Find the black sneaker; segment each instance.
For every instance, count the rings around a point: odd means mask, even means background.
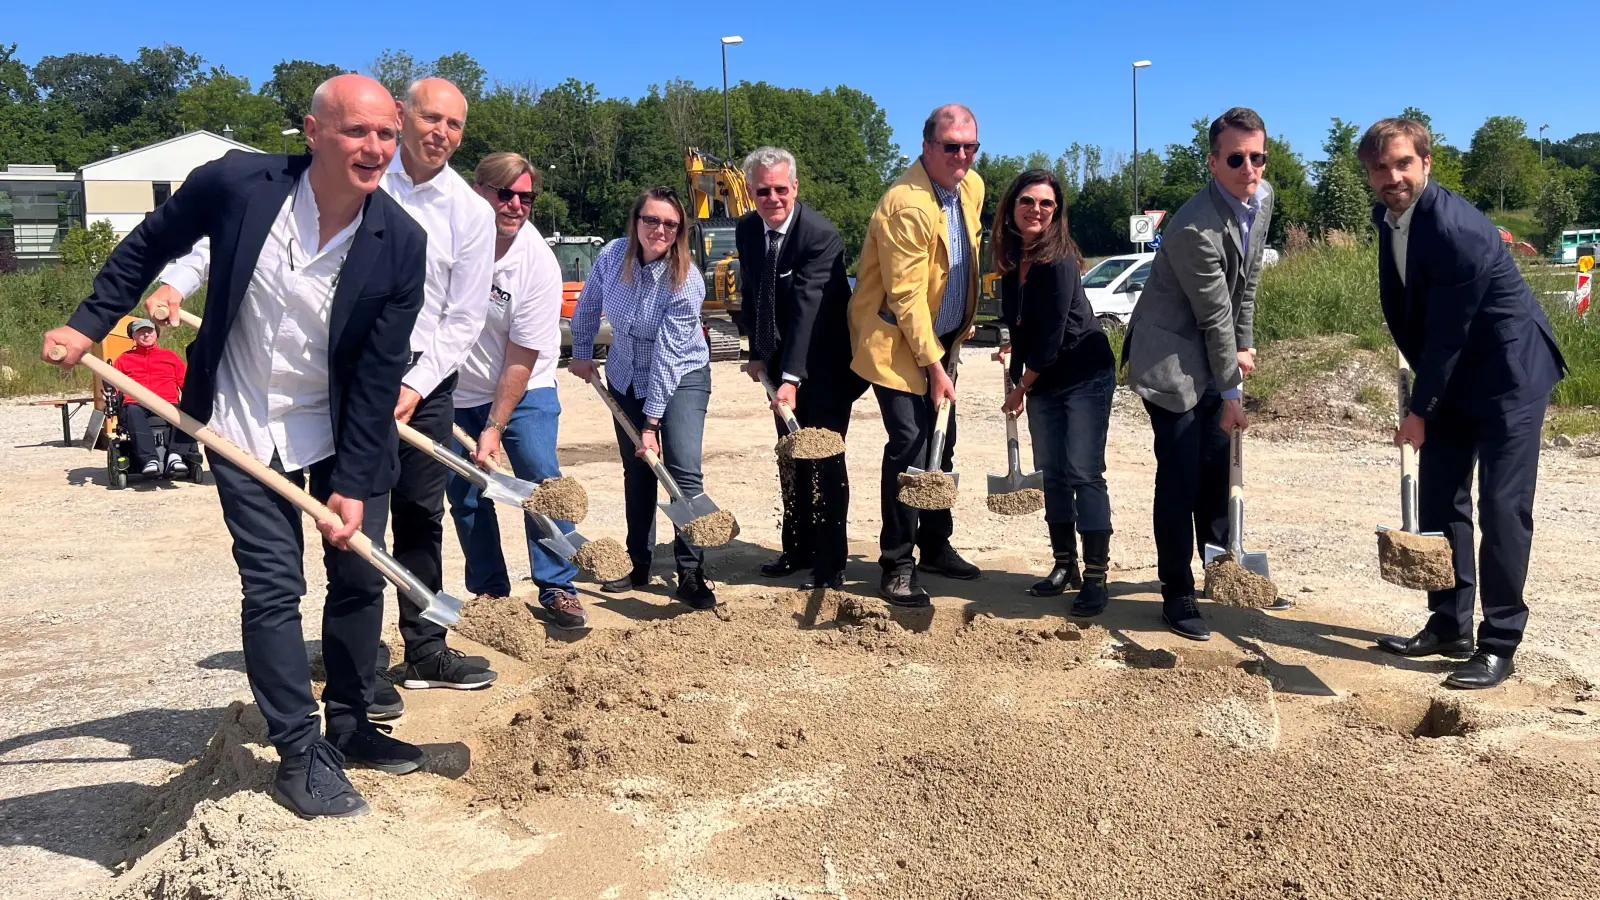
[[[579,599],[575,593],[563,590],[551,590],[540,597],[540,603],[546,614],[548,622],[555,627],[568,630],[577,630],[587,627],[587,615]]]
[[[623,593],[647,586],[650,581],[650,565],[646,563],[641,565],[636,565],[628,576],[603,583],[601,587],[602,592],[611,593]]]
[[[463,690],[474,690],[488,687],[497,679],[497,673],[486,667],[472,664],[461,651],[445,648],[418,662],[408,662],[405,666],[401,685],[409,690],[440,688]]]
[[[911,608],[922,608],[931,605],[931,598],[928,592],[920,586],[915,569],[909,567],[884,573],[880,588],[880,596],[892,605]]]
[[[709,610],[715,608],[717,602],[712,584],[707,581],[702,569],[689,569],[678,572],[678,585],[675,594],[677,598],[696,610]]]
[[[404,712],[404,700],[395,684],[395,675],[389,670],[380,669],[377,675],[377,683],[374,698],[367,708],[367,717],[369,721],[387,721],[399,718]]]
[[[824,576],[820,576],[815,573],[809,576],[800,583],[799,589],[804,591],[811,590],[821,587],[838,591],[842,591],[845,584],[845,577],[844,572],[840,571]]]
[[[1162,619],[1170,631],[1186,638],[1197,641],[1209,641],[1211,632],[1198,608],[1195,595],[1189,594],[1178,598],[1163,601]]]
[[[392,727],[369,722],[353,731],[329,736],[329,740],[353,765],[359,765],[392,774],[405,774],[419,769],[425,760],[425,753],[417,746],[389,737]]]
[[[957,580],[975,580],[981,576],[980,568],[961,557],[954,548],[947,543],[937,552],[930,554],[925,552],[919,565],[920,569]]]
[[[343,772],[344,755],[326,740],[317,740],[302,753],[284,757],[280,761],[270,793],[273,800],[303,819],[323,817],[353,817],[367,814],[370,810],[366,801],[353,786]]]

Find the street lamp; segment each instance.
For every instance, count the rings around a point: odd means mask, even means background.
[[[556,217],[556,207],[553,201],[551,207],[552,218],[551,223],[551,234],[555,235],[557,226]],[[553,182],[556,164],[551,162],[548,167],[550,174],[549,183],[546,190],[553,190]]]
[[[1544,132],[1549,128],[1549,124],[1543,124],[1538,129],[1540,149],[1540,162],[1542,163],[1544,159],[1545,140],[1544,136]]]
[[[284,129],[280,132],[282,140],[282,152],[287,156],[287,137],[299,134],[301,129],[292,127]]]
[[[1132,63],[1133,103],[1132,109],[1133,115],[1133,214],[1138,215],[1141,211],[1139,176],[1138,130],[1137,107],[1137,79],[1138,71],[1151,65],[1151,60],[1140,60]]]
[[[734,35],[721,37],[721,43],[723,78],[723,88],[725,113],[726,155],[730,160],[732,156],[731,145],[731,112],[729,104],[726,51],[728,46],[740,44],[744,41],[741,36]]]

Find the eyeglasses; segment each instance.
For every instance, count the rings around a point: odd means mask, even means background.
[[[956,142],[944,142],[940,144],[944,153],[948,155],[955,155],[964,151],[967,156],[975,156],[980,146],[978,141],[964,143]]]
[[[497,188],[495,195],[500,203],[510,203],[513,198],[520,199],[522,207],[531,208],[534,202],[535,194],[531,191],[517,191],[507,188]]]
[[[682,223],[676,221],[662,218],[652,215],[640,215],[637,220],[648,230],[663,229],[668,235],[676,233]]]
[[[764,187],[755,189],[755,193],[758,197],[765,198],[771,196],[775,196],[780,198],[787,197],[790,193],[790,186],[783,185],[778,186]]]
[[[1268,160],[1268,154],[1264,152],[1253,152],[1247,155],[1252,166],[1258,169],[1264,168]],[[1241,167],[1247,157],[1245,153],[1236,152],[1226,157],[1225,162],[1230,169],[1237,169]]]
[[[1054,210],[1058,204],[1052,199],[1038,199],[1031,196],[1023,195],[1018,198],[1018,203],[1024,207],[1031,209],[1037,207],[1039,210],[1047,212]]]

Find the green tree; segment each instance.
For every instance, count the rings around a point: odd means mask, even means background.
[[[290,123],[280,104],[270,95],[253,93],[248,79],[234,75],[219,67],[213,67],[207,74],[198,78],[179,95],[179,104],[185,129],[204,129],[217,133],[230,126],[234,129],[236,140],[270,152],[276,152],[285,148],[286,142],[281,133]],[[303,147],[301,136],[296,135],[295,149]]]
[[[68,267],[97,270],[103,265],[118,242],[109,221],[103,219],[92,222],[87,229],[75,224],[71,226],[61,240],[59,248],[62,264]]]
[[[460,51],[442,55],[432,63],[431,74],[435,77],[443,78],[454,84],[471,104],[482,98],[486,79],[486,73],[482,66],[469,54]]]
[[[405,92],[410,83],[419,78],[426,77],[432,74],[431,68],[415,59],[411,54],[403,50],[394,50],[386,49],[367,65],[366,73],[384,85],[395,98],[403,100]]]
[[[1288,228],[1292,226],[1309,226],[1313,220],[1314,194],[1303,159],[1294,151],[1285,137],[1267,138],[1268,162],[1264,177],[1274,189],[1274,206],[1268,233],[1268,244],[1278,247],[1284,247]]]
[[[1561,232],[1576,223],[1579,212],[1577,193],[1573,190],[1573,182],[1581,179],[1565,177],[1560,173],[1552,173],[1545,181],[1535,209],[1535,214],[1541,230],[1543,249],[1552,253],[1559,252]]]
[[[1534,197],[1539,178],[1537,151],[1526,138],[1526,123],[1521,118],[1513,116],[1494,116],[1487,119],[1474,134],[1464,161],[1463,181],[1469,197],[1481,207],[1501,211],[1523,207]]]
[[[1327,158],[1313,165],[1317,173],[1317,187],[1312,199],[1312,221],[1323,235],[1337,231],[1361,234],[1370,220],[1372,201],[1363,170],[1356,156],[1357,126],[1334,116],[1322,148]]]
[[[986,188],[984,203],[980,218],[986,227],[994,227],[999,200],[1013,180],[1028,167],[1026,159],[1021,156],[994,155],[984,152],[979,155],[973,166],[983,180]]]
[[[1429,130],[1431,147],[1431,179],[1454,192],[1462,193],[1464,189],[1463,182],[1464,161],[1462,151],[1449,144],[1446,137],[1433,129],[1431,117],[1417,107],[1406,107],[1401,113],[1399,117],[1418,122]]]
[[[262,85],[260,92],[276,101],[283,109],[285,118],[293,127],[301,127],[304,118],[310,111],[312,97],[316,88],[324,81],[346,72],[341,66],[300,60],[284,60],[274,65],[272,78]]]

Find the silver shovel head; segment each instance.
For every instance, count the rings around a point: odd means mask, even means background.
[[[658,506],[678,528],[683,528],[699,517],[691,506],[689,500],[685,499],[681,501],[675,500],[669,500],[665,502],[659,502]]]
[[[458,622],[463,605],[462,601],[443,591],[432,591],[417,578],[395,560],[381,547],[374,544],[371,549],[372,558],[381,571],[407,600],[417,606],[425,619],[447,628]]]
[[[537,540],[539,544],[563,559],[570,561],[580,547],[588,543],[588,539],[575,530],[569,533],[563,533],[555,521],[547,515],[530,513],[545,535]]]
[[[1236,560],[1243,568],[1263,578],[1270,579],[1267,555],[1263,550],[1254,552],[1242,552],[1236,555]],[[1225,548],[1212,544],[1207,544],[1204,548],[1204,563],[1208,566],[1218,558],[1231,552]]]
[[[520,506],[530,497],[537,488],[534,483],[499,472],[484,471],[486,486],[482,493],[491,501]]]

